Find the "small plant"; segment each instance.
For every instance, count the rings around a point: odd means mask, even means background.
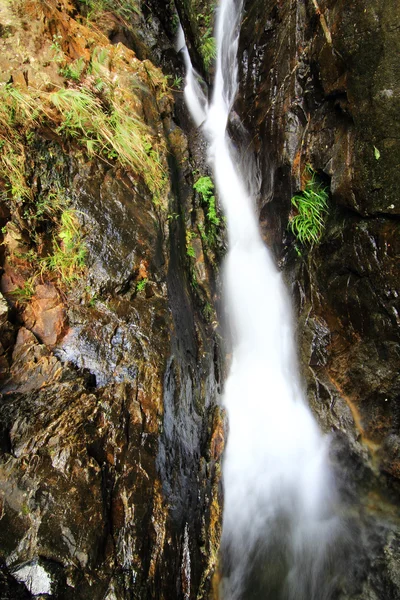
[[[42,271],[51,271],[56,273],[64,284],[69,284],[78,278],[81,274],[85,266],[86,248],[84,244],[80,227],[75,209],[64,209],[61,215],[60,224],[57,235],[53,237],[53,254],[41,260],[42,266]]]
[[[173,78],[171,77],[173,76],[167,76],[170,81],[172,78],[172,81],[170,86],[171,88],[180,89],[181,87],[182,81],[183,81],[182,77],[178,76],[176,76]]]
[[[203,315],[207,321],[210,321],[211,319],[214,314],[214,309],[212,305],[208,302],[207,301],[204,305],[202,310],[203,314]]]
[[[59,211],[66,207],[67,202],[60,190],[56,189],[56,191],[51,191],[39,197],[39,198],[36,202],[36,211],[34,215],[37,219],[41,219],[44,217],[49,217],[55,221],[55,217]]]
[[[292,197],[291,201],[292,205],[296,210],[297,214],[291,217],[288,224],[289,228],[301,244],[313,246],[319,242],[325,227],[325,222],[329,209],[328,201],[329,197],[328,189],[318,178],[317,174],[308,165],[307,169],[309,177],[304,190]]]
[[[199,178],[193,186],[194,190],[198,192],[202,198],[203,202],[207,207],[207,211],[206,215],[210,223],[216,227],[220,226],[220,219],[217,214],[216,207],[216,202],[214,194],[214,184],[209,176],[204,176]]]
[[[31,277],[25,281],[23,286],[16,289],[10,292],[18,301],[23,303],[27,302],[31,299],[34,294],[35,290],[35,277]]]
[[[71,63],[59,68],[59,72],[62,76],[75,82],[79,82],[85,69],[85,62],[83,58],[79,58]]]
[[[214,184],[209,176],[202,176],[197,180],[193,186],[194,190],[199,193],[200,196],[205,209],[206,222],[204,227],[200,222],[198,225],[199,232],[204,245],[205,244],[210,248],[216,243],[217,231],[221,224],[221,218],[218,216],[216,206],[216,201],[214,193]]]
[[[98,298],[95,294],[89,301],[88,303],[88,307],[93,308],[96,304],[98,302]]]
[[[194,232],[187,230],[186,233],[186,254],[191,258],[196,258],[196,253],[194,248],[191,243],[191,240],[197,236]]]
[[[25,516],[29,515],[30,511],[28,504],[24,503],[23,503],[21,507],[21,511],[24,516]]]
[[[137,282],[136,287],[136,291],[137,293],[141,292],[145,289],[148,282],[148,278],[144,278]]]
[[[59,63],[63,61],[64,59],[64,54],[61,47],[60,42],[62,40],[62,36],[60,35],[53,35],[53,41],[50,47],[50,49],[54,51],[54,56],[52,60],[54,62]]]
[[[208,69],[216,58],[217,54],[216,39],[212,36],[212,32],[211,28],[207,28],[206,32],[203,35],[201,39],[200,49],[204,62],[205,67]]]

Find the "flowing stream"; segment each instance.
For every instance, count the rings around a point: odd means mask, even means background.
[[[209,107],[192,85],[197,79],[185,49],[187,73],[185,93],[189,108],[197,126],[205,119],[203,129],[209,140],[209,160],[213,170],[219,198],[227,219],[229,249],[224,268],[224,299],[232,341],[232,360],[223,398],[228,415],[229,430],[223,466],[224,504],[222,547],[222,572],[221,595],[224,600],[325,600],[331,597],[335,583],[334,552],[339,523],[334,513],[335,493],[327,463],[328,442],[320,433],[305,400],[296,360],[290,303],[281,276],[260,237],[251,182],[244,179],[240,172],[240,163],[226,131],[229,115],[238,87],[236,61],[242,0],[221,0],[217,20],[217,66],[212,100]],[[199,116],[199,104],[204,114]]]

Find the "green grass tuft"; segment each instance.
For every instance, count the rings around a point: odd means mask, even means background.
[[[155,196],[159,195],[165,182],[166,175],[156,151],[152,150],[151,138],[146,125],[139,119],[129,114],[119,102],[111,99],[108,110],[104,109],[100,99],[93,94],[90,90],[82,86],[78,89],[74,88],[61,89],[49,95],[49,102],[55,106],[62,116],[62,121],[57,130],[59,134],[63,133],[74,138],[84,146],[89,155],[97,154],[105,156],[109,159],[116,159],[123,165],[142,175],[149,189]]]
[[[77,218],[75,209],[65,209],[61,214],[60,222],[57,235],[53,237],[53,252],[47,257],[41,259],[42,272],[47,270],[56,273],[63,284],[70,284],[81,276],[85,266],[86,247],[83,241],[80,225]]]
[[[312,246],[320,242],[325,226],[325,222],[329,211],[329,194],[328,189],[318,178],[315,172],[308,166],[310,177],[307,183],[304,190],[292,197],[291,202],[297,214],[289,219],[288,228],[302,245],[307,245]]]
[[[17,288],[10,292],[12,296],[14,296],[19,302],[23,303],[27,302],[31,299],[35,292],[35,276],[25,281],[24,286]]]

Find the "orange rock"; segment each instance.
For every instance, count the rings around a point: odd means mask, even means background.
[[[148,269],[148,261],[146,260],[141,260],[139,266],[139,270],[138,279],[148,279],[149,277],[147,267]]]
[[[210,446],[210,451],[212,459],[217,460],[221,458],[224,449],[225,441],[225,434],[224,419],[223,414],[219,409],[214,419],[213,429]]]
[[[49,284],[37,286],[35,295],[30,303],[26,308],[23,316],[26,327],[34,333],[42,343],[51,346],[56,344],[64,330],[65,322],[65,310],[55,286]]]

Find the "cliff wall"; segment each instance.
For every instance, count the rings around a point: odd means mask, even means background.
[[[190,141],[176,121],[190,124],[181,100],[179,63],[173,45],[177,21],[171,8],[163,7],[164,26],[144,3],[0,2],[1,115],[0,120],[1,331],[0,598],[134,599],[208,598],[217,557],[220,529],[219,462],[223,445],[223,420],[217,404],[222,374],[213,298],[215,293],[215,263],[218,243],[211,237],[206,205],[192,187],[205,168],[192,152]]]
[[[297,333],[300,357],[310,403],[323,428],[332,435],[332,460],[338,463],[337,478],[344,501],[343,513],[356,544],[350,553],[356,567],[350,574],[340,597],[363,598],[400,598],[398,563],[399,533],[398,518],[400,438],[399,421],[399,231],[399,121],[400,96],[399,79],[400,10],[396,2],[355,3],[320,1],[245,2],[240,45],[240,94],[235,108],[247,130],[247,143],[253,151],[260,178],[258,205],[262,231],[286,277],[296,304],[298,322]],[[304,244],[292,232],[290,224],[298,212],[290,199],[309,189],[310,172],[329,193],[329,209],[319,241]]]

